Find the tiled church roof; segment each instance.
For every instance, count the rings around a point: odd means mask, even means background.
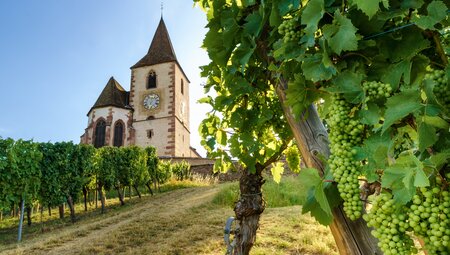
[[[103,107],[108,106],[114,106],[122,108],[128,108],[128,99],[129,93],[113,78],[115,77],[111,77],[103,90],[95,103],[91,109]]]
[[[165,24],[162,16],[160,22],[157,28],[151,44],[147,54],[133,66],[132,65],[131,69],[135,68],[163,63],[174,61],[177,61],[177,59]]]

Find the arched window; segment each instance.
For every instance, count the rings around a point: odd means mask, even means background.
[[[150,71],[148,78],[147,87],[147,89],[156,88],[157,75],[156,74],[154,71]]]
[[[103,120],[99,120],[96,125],[95,129],[94,138],[94,147],[97,148],[101,147],[105,145],[105,138],[106,122]]]
[[[114,127],[114,138],[113,145],[117,147],[123,146],[123,131],[124,133],[123,123],[119,121],[117,121]]]

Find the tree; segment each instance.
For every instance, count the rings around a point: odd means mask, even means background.
[[[386,253],[405,253],[412,251],[409,238],[413,235],[423,239],[427,250],[433,253],[448,252],[445,243],[436,243],[438,235],[447,235],[425,217],[412,218],[416,225],[437,227],[434,234],[427,233],[414,226],[405,227],[407,219],[402,216],[402,228],[396,223],[385,223],[399,235],[383,236],[385,229],[370,221],[370,216],[381,212],[386,217],[394,217],[394,210],[402,210],[404,216],[415,210],[414,201],[446,199],[448,187],[446,177],[449,145],[448,116],[449,95],[448,38],[447,6],[441,1],[334,1],[316,0],[220,1],[193,0],[205,10],[208,20],[208,31],[203,42],[212,62],[203,68],[203,76],[207,77],[206,91],[215,90],[218,97],[206,97],[202,101],[211,105],[213,110],[200,126],[203,142],[211,157],[218,158],[217,169],[227,169],[231,157],[236,157],[253,173],[259,174],[255,166],[266,161],[261,155],[283,140],[282,134],[292,131],[306,166],[313,168],[300,170],[300,175],[305,184],[303,188],[304,212],[310,211],[321,223],[329,224],[341,254],[380,254],[366,224],[360,217],[364,212],[364,202],[360,198],[359,182],[362,178],[368,191],[378,186],[388,196],[378,196],[389,202],[390,208],[370,211],[368,224],[377,228],[375,236],[381,238],[379,246]],[[236,254],[248,254],[253,242],[252,236],[238,241]],[[442,214],[446,210],[437,208],[436,213]],[[320,119],[315,106],[319,106]]]

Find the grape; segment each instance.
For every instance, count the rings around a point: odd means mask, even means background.
[[[362,85],[366,95],[366,102],[370,101],[374,101],[387,98],[391,96],[393,92],[392,87],[388,84],[386,84],[381,82],[371,81],[367,81],[362,83]]]
[[[283,40],[285,43],[299,41],[299,40],[301,36],[301,30],[299,29],[296,30],[297,25],[295,20],[293,19],[287,19],[282,22],[282,24],[278,27],[278,31],[282,36],[283,34]]]
[[[445,109],[449,110],[450,108],[450,87],[447,80],[446,75],[444,70],[434,70],[430,68],[428,68],[429,72],[425,75],[425,79],[427,79],[435,81],[435,85],[433,89],[433,93],[435,94],[436,98],[439,102]]]
[[[396,208],[391,194],[383,193],[377,196],[372,196],[373,202],[372,207],[368,213],[364,217],[369,227],[374,227],[375,229],[372,233],[373,236],[380,240],[378,244],[384,254],[394,254],[405,255],[415,253],[414,243],[411,237],[407,234],[407,230],[410,229],[410,225],[406,221],[406,207]],[[381,222],[377,219],[384,219]]]
[[[413,204],[418,206],[413,208],[412,206],[408,215],[410,225],[413,226],[414,234],[422,238],[425,243],[425,248],[428,252],[429,255],[438,254],[446,254],[450,253],[450,230],[450,219],[448,213],[448,209],[450,198],[450,193],[446,190],[449,186],[443,186],[441,178],[437,178],[436,181],[437,186],[432,187],[420,188],[417,193],[413,198]]]
[[[360,197],[359,181],[358,180],[360,163],[352,158],[356,153],[353,147],[361,144],[364,126],[354,119],[350,118],[352,107],[351,103],[346,102],[340,95],[333,95],[332,100],[331,112],[327,122],[330,129],[330,141],[331,155],[328,161],[329,166],[333,174],[334,180],[338,183],[337,187],[343,200],[344,210],[346,214],[351,220],[355,220],[361,216],[362,204]]]

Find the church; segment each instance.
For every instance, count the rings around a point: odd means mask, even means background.
[[[146,55],[131,67],[131,82],[129,91],[125,90],[118,81],[111,77],[96,101],[87,114],[88,118],[88,125],[81,137],[81,144],[91,144],[98,148],[104,146],[122,146],[135,145],[143,147],[152,146],[156,148],[159,157],[178,157],[195,158],[201,156],[190,145],[189,110],[189,81],[178,61],[170,39],[168,31],[162,16]]]

